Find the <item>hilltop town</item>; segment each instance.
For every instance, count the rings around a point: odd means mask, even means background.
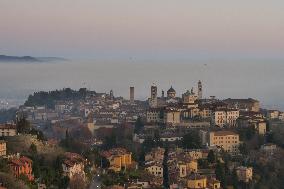
[[[272,188],[282,188],[284,177],[284,165],[281,160],[283,156],[284,112],[262,108],[261,102],[254,98],[238,99],[220,99],[214,96],[204,97],[202,81],[198,81],[196,86],[184,92],[181,96],[177,95],[173,85],[166,92],[162,91],[158,95],[158,86],[152,85],[149,91],[150,97],[145,101],[135,99],[135,87],[129,87],[129,98],[117,97],[112,89],[109,93],[100,93],[83,88],[77,91],[69,88],[47,92],[37,92],[29,96],[25,103],[12,113],[0,125],[0,188],[34,188],[43,189],[47,188],[70,189],[91,188],[128,189],[160,188],[181,189],[213,189]]]

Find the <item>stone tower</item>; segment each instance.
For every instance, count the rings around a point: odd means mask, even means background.
[[[130,102],[133,103],[134,103],[134,87],[130,87]]]
[[[157,107],[157,86],[156,85],[152,85],[151,87],[151,91],[150,104],[151,107]]]
[[[110,90],[110,99],[113,100],[114,98],[113,90]]]
[[[200,80],[198,82],[198,99],[202,99],[202,84]]]

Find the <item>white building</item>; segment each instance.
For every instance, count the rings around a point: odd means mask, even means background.
[[[235,109],[217,109],[219,110],[215,110],[212,115],[212,123],[217,126],[222,127],[226,125],[230,127],[232,127],[236,126],[237,122],[235,121],[238,119],[239,115],[239,110]]]

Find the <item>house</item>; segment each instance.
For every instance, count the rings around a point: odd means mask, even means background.
[[[221,187],[221,182],[215,178],[208,178],[207,181],[207,187],[210,189],[220,189]]]
[[[221,127],[226,126],[232,127],[236,126],[237,120],[239,116],[239,110],[237,109],[233,109],[221,108],[223,109],[218,109],[213,112],[212,115],[212,123],[217,126]]]
[[[252,180],[253,172],[253,171],[252,167],[248,167],[240,166],[241,167],[237,167],[236,170],[237,176],[239,181],[245,182],[246,183]]]
[[[237,108],[244,111],[248,111],[259,112],[260,108],[260,102],[257,100],[251,98],[245,99],[234,99],[228,98],[230,99],[226,99],[222,101],[225,102],[228,106],[230,108]]]
[[[0,136],[3,136],[1,137],[6,136],[4,137],[9,136],[15,136],[17,133],[17,129],[15,124],[0,124]]]
[[[209,151],[205,149],[190,149],[192,150],[188,150],[185,152],[188,157],[194,160],[202,159],[206,159],[208,155]]]
[[[259,135],[263,135],[266,134],[267,128],[266,128],[267,126],[266,121],[263,115],[257,112],[241,112],[241,114],[237,121],[237,126],[241,128],[244,128],[253,127]]]
[[[238,148],[240,143],[238,134],[231,131],[214,131],[209,133],[209,146],[215,146],[220,147],[225,151],[234,155],[238,153]]]
[[[187,188],[190,189],[221,189],[221,186],[220,181],[219,181],[215,178],[207,178],[206,176],[197,174],[191,174],[187,179]]]
[[[34,177],[32,173],[32,160],[24,156],[19,158],[14,158],[9,161],[9,163],[11,170],[16,178],[19,178],[20,176],[21,175],[26,175],[29,181],[33,181],[34,179]]]
[[[168,125],[175,125],[180,123],[181,121],[181,112],[178,108],[172,107],[167,107],[164,111],[164,123],[166,123]]]
[[[163,162],[165,150],[164,148],[157,147],[159,148],[154,148],[150,151],[152,152],[147,153],[145,156],[145,160],[146,162],[149,161],[153,160],[161,162]]]
[[[157,177],[158,177],[162,178],[163,176],[163,166],[161,162],[153,162],[145,166],[145,169],[151,174]]]
[[[6,156],[6,142],[4,140],[0,140],[0,158],[2,156]]]
[[[206,176],[204,176],[196,174],[192,174],[192,175],[188,177],[187,181],[187,185],[188,189],[203,189],[207,188],[207,180]]]
[[[265,135],[267,131],[267,125],[265,121],[261,121],[256,123],[256,127],[255,128],[258,134],[261,135]]]
[[[102,155],[104,157],[109,161],[110,165],[109,169],[114,170],[112,171],[119,172],[123,167],[125,168],[129,167],[132,163],[132,153],[127,151],[126,149],[122,148],[113,148],[113,149],[106,151],[102,152],[101,156]]]
[[[151,108],[147,110],[146,115],[147,123],[157,123],[161,122],[161,114],[162,116],[161,108]]]
[[[271,155],[275,153],[277,149],[277,145],[276,144],[268,143],[267,144],[263,144],[260,149],[260,150],[266,154],[269,154],[267,155],[271,154]]]
[[[81,176],[85,177],[85,171],[84,173],[85,163],[85,159],[80,155],[75,153],[67,152],[64,155],[64,159],[62,163],[63,175],[69,177],[70,179],[75,175],[81,175]]]
[[[277,110],[269,110],[267,113],[268,120],[269,119],[279,119],[280,112]]]

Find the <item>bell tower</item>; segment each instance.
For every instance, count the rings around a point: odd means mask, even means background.
[[[198,99],[202,99],[202,84],[200,80],[198,82]]]

